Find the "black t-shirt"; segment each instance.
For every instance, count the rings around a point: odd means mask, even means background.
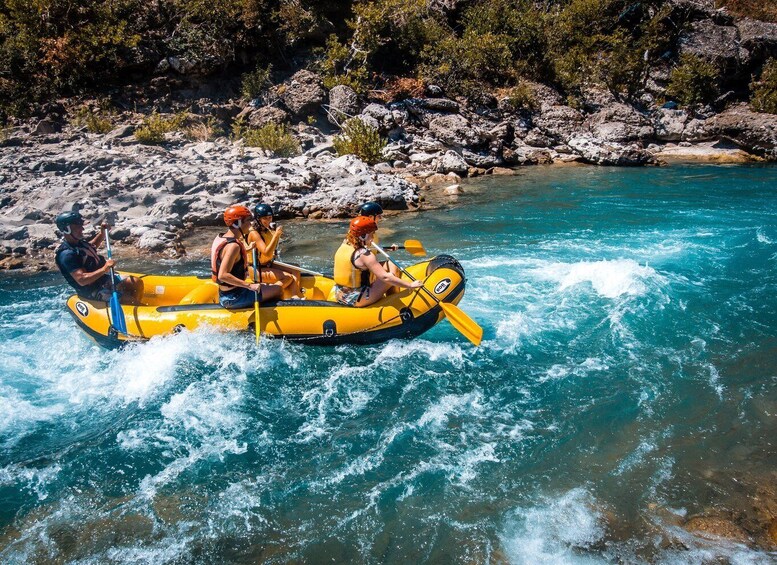
[[[87,274],[102,267],[107,261],[97,253],[96,248],[87,241],[81,240],[74,245],[64,240],[56,252],[55,261],[60,271],[69,284],[80,294],[90,295],[95,292],[101,290],[109,276],[105,275],[96,281],[86,286],[79,285],[70,273],[78,269],[83,269]]]

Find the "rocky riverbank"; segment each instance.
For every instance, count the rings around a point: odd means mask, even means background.
[[[423,205],[422,185],[442,183],[446,194],[457,195],[461,178],[491,173],[505,174],[520,166],[559,163],[631,166],[662,164],[664,158],[688,158],[730,162],[777,159],[777,115],[752,112],[744,103],[707,114],[663,107],[649,111],[618,101],[602,92],[591,92],[585,111],[567,106],[559,93],[544,85],[531,84],[532,107],[517,107],[509,97],[489,96],[475,102],[447,98],[439,87],[429,86],[423,96],[386,104],[363,100],[345,85],[326,92],[318,76],[302,70],[274,89],[265,105],[229,100],[215,103],[191,89],[172,90],[180,81],[171,81],[170,94],[156,102],[171,110],[185,108],[194,119],[218,119],[225,132],[240,117],[256,128],[271,122],[298,124],[291,129],[302,149],[302,155],[282,159],[224,136],[208,141],[188,141],[182,132],[169,133],[161,145],[140,144],[133,134],[144,115],[125,111],[112,132],[96,135],[67,121],[70,113],[62,104],[43,119],[16,126],[0,143],[0,264],[5,268],[44,268],[59,241],[52,222],[56,214],[75,205],[89,218],[106,214],[114,226],[113,236],[118,242],[136,247],[140,252],[179,256],[186,252],[180,237],[202,226],[218,226],[220,212],[231,203],[270,202],[281,217],[329,218],[350,216],[361,201],[374,200],[393,210],[414,209]],[[336,156],[332,141],[342,119],[355,116],[375,128],[387,139],[382,162],[370,166],[352,155]]]

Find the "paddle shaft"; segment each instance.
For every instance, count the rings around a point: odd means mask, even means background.
[[[127,331],[126,322],[123,311],[121,307],[119,296],[115,286],[115,271],[112,265],[109,269],[110,284],[111,288],[110,310],[113,318],[112,323],[113,327],[118,331],[126,335]],[[106,248],[108,259],[112,261],[112,252],[108,228],[104,228],[104,236],[106,244]]]
[[[436,303],[442,310],[445,316],[455,329],[464,335],[476,347],[480,345],[483,331],[481,327],[455,305],[451,303],[441,302],[425,285],[421,287]],[[412,280],[417,280],[398,264],[379,246],[373,242],[372,245],[391,262],[395,265],[407,276]]]
[[[294,269],[299,271],[302,273],[311,275],[316,276],[324,276],[322,273],[314,271],[298,266],[290,264],[276,260],[274,260],[273,264],[278,266],[284,268]]]
[[[255,337],[257,345],[260,341],[260,310],[259,306],[260,298],[259,300],[260,293],[258,289],[255,292],[254,308],[255,318]],[[254,248],[252,252],[254,278],[254,282],[260,284],[261,279],[260,266],[258,259],[257,250]]]
[[[392,258],[377,244],[373,242],[372,244],[386,259],[392,263],[398,268],[412,281],[418,280],[412,276],[409,272],[400,265]],[[437,304],[441,304],[441,301],[430,291],[424,286],[419,287],[424,290]]]

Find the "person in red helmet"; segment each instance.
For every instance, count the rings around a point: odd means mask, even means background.
[[[336,299],[339,303],[350,306],[363,307],[374,303],[384,297],[388,291],[396,287],[412,289],[424,286],[421,281],[405,281],[379,263],[369,250],[378,226],[373,218],[359,216],[350,222],[349,230],[345,239],[335,254],[334,269],[335,293]]]
[[[227,208],[223,216],[224,222],[228,228],[226,234],[215,237],[211,249],[211,262],[212,278],[219,286],[219,303],[224,307],[230,309],[251,308],[254,304],[256,292],[260,293],[260,301],[279,299],[282,288],[276,284],[247,283],[248,266],[246,237],[250,228],[252,216],[251,211],[245,206],[235,205]]]

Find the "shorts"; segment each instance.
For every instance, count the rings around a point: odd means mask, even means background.
[[[254,291],[244,288],[237,288],[227,291],[219,290],[219,304],[223,307],[229,309],[241,309],[253,307],[256,298],[256,294]]]
[[[106,302],[110,301],[113,292],[111,286],[111,282],[110,275],[106,275],[97,283],[100,285],[90,290],[79,292],[79,296],[89,299]],[[114,280],[113,284],[116,288],[120,298],[122,294],[118,289],[118,286],[123,280],[121,276],[114,274]]]
[[[338,303],[348,306],[353,306],[361,299],[364,294],[369,292],[369,286],[364,286],[355,288],[340,286],[335,286],[335,296]]]

